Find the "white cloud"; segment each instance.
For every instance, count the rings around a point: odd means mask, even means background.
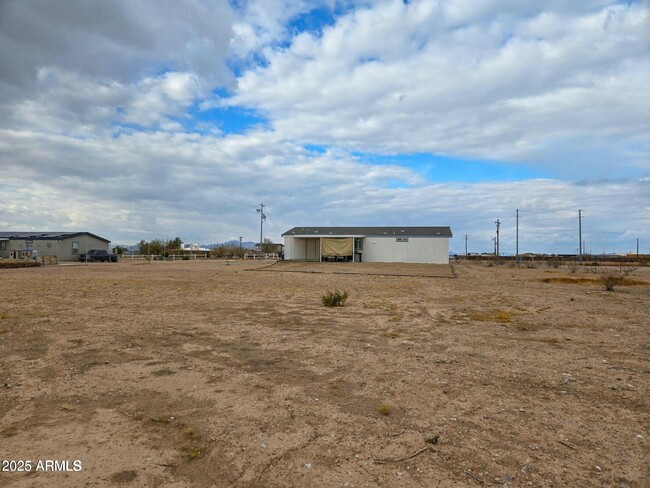
[[[97,0],[87,0],[81,3],[71,0],[52,2],[45,0],[5,0],[0,5],[0,82],[24,95],[33,88],[37,70],[54,66],[95,80],[112,79],[124,83],[130,83],[165,70],[194,72],[211,83],[222,82],[231,76],[224,64],[232,35],[233,14],[226,0],[207,2],[192,0],[181,2],[166,0],[153,2],[142,0],[119,0],[108,2]]]
[[[113,129],[110,124],[128,123],[151,127],[175,127],[168,117],[183,117],[187,108],[197,99],[206,97],[213,87],[231,84],[234,79],[227,65],[232,29],[233,14],[226,0],[208,2],[189,0],[181,3],[169,0],[154,2],[144,0],[84,1],[8,0],[0,3],[0,127],[16,128],[86,135]]]
[[[557,140],[596,140],[612,138],[610,147],[618,165],[625,164],[624,154],[637,143],[648,144],[650,97],[645,87],[650,80],[647,35],[650,24],[647,4],[604,5],[599,1],[566,7],[562,1],[549,4],[529,1],[513,11],[498,7],[502,1],[479,7],[476,2],[387,2],[371,8],[358,10],[340,19],[319,38],[305,32],[293,39],[291,46],[268,55],[269,65],[249,71],[239,79],[238,91],[232,102],[261,110],[272,119],[274,129],[284,137],[311,143],[328,144],[371,152],[424,152],[527,161]],[[594,150],[588,143],[583,146],[585,156]],[[602,168],[602,175],[608,175],[611,168]],[[556,170],[568,165],[565,159]]]

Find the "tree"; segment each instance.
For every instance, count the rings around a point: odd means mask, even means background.
[[[275,252],[276,248],[276,247],[272,240],[268,238],[264,238],[263,240],[262,247],[262,253],[271,253]]]
[[[182,241],[178,236],[172,240],[155,239],[148,241],[141,240],[138,245],[140,254],[160,255],[164,254],[166,258],[171,252],[178,252],[182,247]]]
[[[176,238],[170,241],[169,242],[167,246],[169,250],[172,250],[176,252],[176,254],[179,254],[182,249],[182,247],[183,241],[179,238],[181,237],[176,237]]]

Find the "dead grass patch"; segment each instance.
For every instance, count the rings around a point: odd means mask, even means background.
[[[555,337],[544,337],[540,338],[534,339],[540,342],[551,344],[558,344],[562,341],[559,338]]]
[[[497,322],[511,322],[512,318],[512,314],[508,311],[497,309],[498,310],[483,311],[479,311],[470,313],[469,316],[470,319],[476,321],[488,322],[492,321]]]
[[[535,331],[540,330],[541,326],[537,325],[538,324],[524,323],[519,323],[514,325],[515,328],[520,331]]]
[[[128,484],[135,480],[138,475],[137,471],[133,470],[127,470],[116,473],[109,478],[113,483],[122,484]]]
[[[581,285],[594,285],[596,286],[601,285],[601,278],[581,277],[550,277],[542,279],[543,282],[548,283],[578,284]],[[620,283],[617,284],[620,286],[631,286],[646,285],[649,283],[644,280],[634,278],[624,277]]]

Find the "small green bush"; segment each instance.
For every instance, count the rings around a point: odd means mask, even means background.
[[[345,303],[348,297],[347,291],[341,292],[337,290],[329,291],[322,296],[322,302],[324,306],[334,307],[339,306],[344,306]]]

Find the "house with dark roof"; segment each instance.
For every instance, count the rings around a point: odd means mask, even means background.
[[[295,227],[282,234],[285,240],[284,255],[285,260],[308,261],[392,262],[449,264],[449,239],[453,236],[450,227]]]
[[[110,251],[110,240],[88,232],[20,232],[0,231],[0,258],[7,259],[22,259],[28,256],[56,256],[59,261],[77,261],[80,254],[94,249]]]

